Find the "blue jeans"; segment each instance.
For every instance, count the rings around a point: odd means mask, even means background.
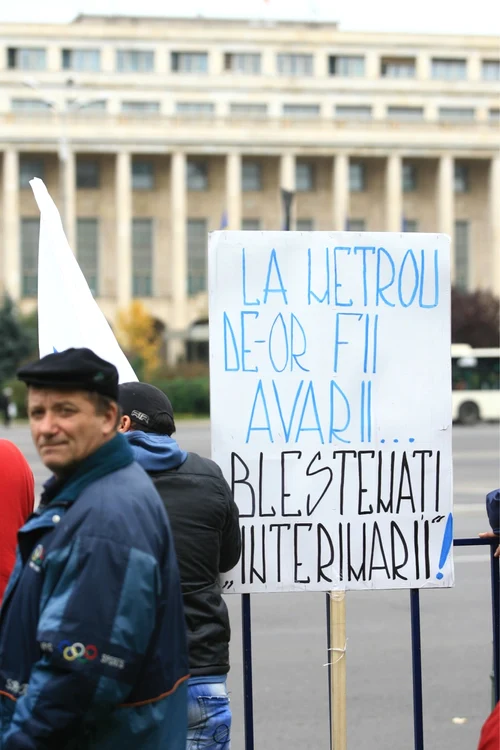
[[[188,682],[188,722],[187,745],[186,750],[230,750],[231,711],[226,686],[226,675],[192,678]]]

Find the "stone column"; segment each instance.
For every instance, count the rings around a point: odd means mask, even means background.
[[[386,209],[386,231],[393,232],[402,232],[403,201],[402,186],[402,160],[400,155],[396,154],[391,154],[387,157],[386,166],[385,193]]]
[[[16,149],[8,148],[3,155],[3,270],[4,289],[15,302],[21,298],[21,259],[20,236],[19,195],[19,155]]]
[[[380,77],[380,70],[381,62],[379,56],[376,52],[368,52],[366,56],[366,64],[365,62],[366,69],[366,78],[373,80],[378,80]]]
[[[416,64],[416,78],[419,80],[429,80],[430,76],[431,58],[427,53],[423,52],[419,52],[417,55]]]
[[[489,180],[489,194],[490,248],[491,258],[490,262],[491,276],[490,289],[497,297],[500,296],[500,154],[496,154],[492,159],[490,163]]]
[[[116,293],[118,310],[124,310],[130,305],[132,298],[132,203],[131,180],[131,154],[127,151],[120,151],[116,157],[116,168],[115,172],[116,180],[115,192],[116,206],[116,248],[115,255],[116,259],[117,277]]]
[[[437,192],[437,204],[438,232],[449,235],[451,239],[451,254],[450,263],[452,284],[455,280],[455,259],[454,236],[454,161],[452,156],[448,155],[441,155],[439,162],[438,169]]]
[[[226,204],[225,209],[227,212],[227,224],[229,229],[233,230],[237,230],[241,229],[242,213],[241,177],[242,169],[241,153],[237,152],[231,152],[226,155]]]
[[[481,56],[477,52],[468,55],[467,64],[467,80],[476,82],[481,81]]]
[[[168,341],[168,358],[169,364],[174,365],[185,353],[185,342],[180,336],[186,330],[188,322],[187,317],[187,248],[186,244],[187,236],[186,230],[187,214],[186,169],[186,157],[183,152],[177,151],[172,154],[171,161],[171,287],[171,311],[169,333],[175,335]]]
[[[59,73],[62,67],[61,52],[58,45],[50,45],[46,50],[46,69],[47,71]]]
[[[113,46],[108,44],[106,44],[101,47],[101,73],[115,73],[116,69],[116,52]]]
[[[344,153],[339,153],[334,157],[333,170],[333,229],[336,231],[342,231],[346,230],[349,211],[349,156]]]

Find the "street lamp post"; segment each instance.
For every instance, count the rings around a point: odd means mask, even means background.
[[[63,226],[68,232],[69,210],[69,195],[68,186],[71,175],[68,175],[70,149],[71,145],[68,126],[68,118],[71,113],[79,111],[97,102],[105,102],[107,98],[104,94],[88,99],[75,98],[64,102],[63,106],[59,106],[58,102],[44,96],[42,100],[57,116],[59,126],[58,149],[61,216]],[[24,80],[24,84],[39,93],[42,91],[41,86],[37,80],[29,78]],[[69,88],[74,82],[70,78],[66,84]]]

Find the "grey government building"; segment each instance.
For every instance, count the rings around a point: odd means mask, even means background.
[[[135,298],[140,298],[167,331],[169,361],[206,353],[207,291],[206,232],[226,226],[232,229],[280,229],[282,187],[295,192],[291,227],[302,231],[335,229],[445,232],[452,237],[452,280],[460,288],[500,290],[500,54],[497,37],[344,32],[333,23],[278,22],[79,16],[72,23],[56,25],[0,24],[0,293],[7,292],[28,312],[36,305],[38,212],[28,182],[34,176],[42,177],[59,205],[69,240],[97,300],[110,321]]]

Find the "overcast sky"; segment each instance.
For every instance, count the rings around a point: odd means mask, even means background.
[[[364,30],[478,34],[500,34],[500,2],[496,0],[415,0],[411,2],[403,0],[267,0],[208,0],[183,0],[182,4],[176,0],[140,0],[140,14],[161,16],[178,15],[188,16],[197,15],[228,17],[327,20],[338,21],[342,30]],[[39,0],[23,0],[15,4],[4,0],[0,4],[0,22],[68,22],[81,12],[91,14],[138,15],[137,0],[48,0],[44,3]],[[182,14],[178,12],[181,4]]]

